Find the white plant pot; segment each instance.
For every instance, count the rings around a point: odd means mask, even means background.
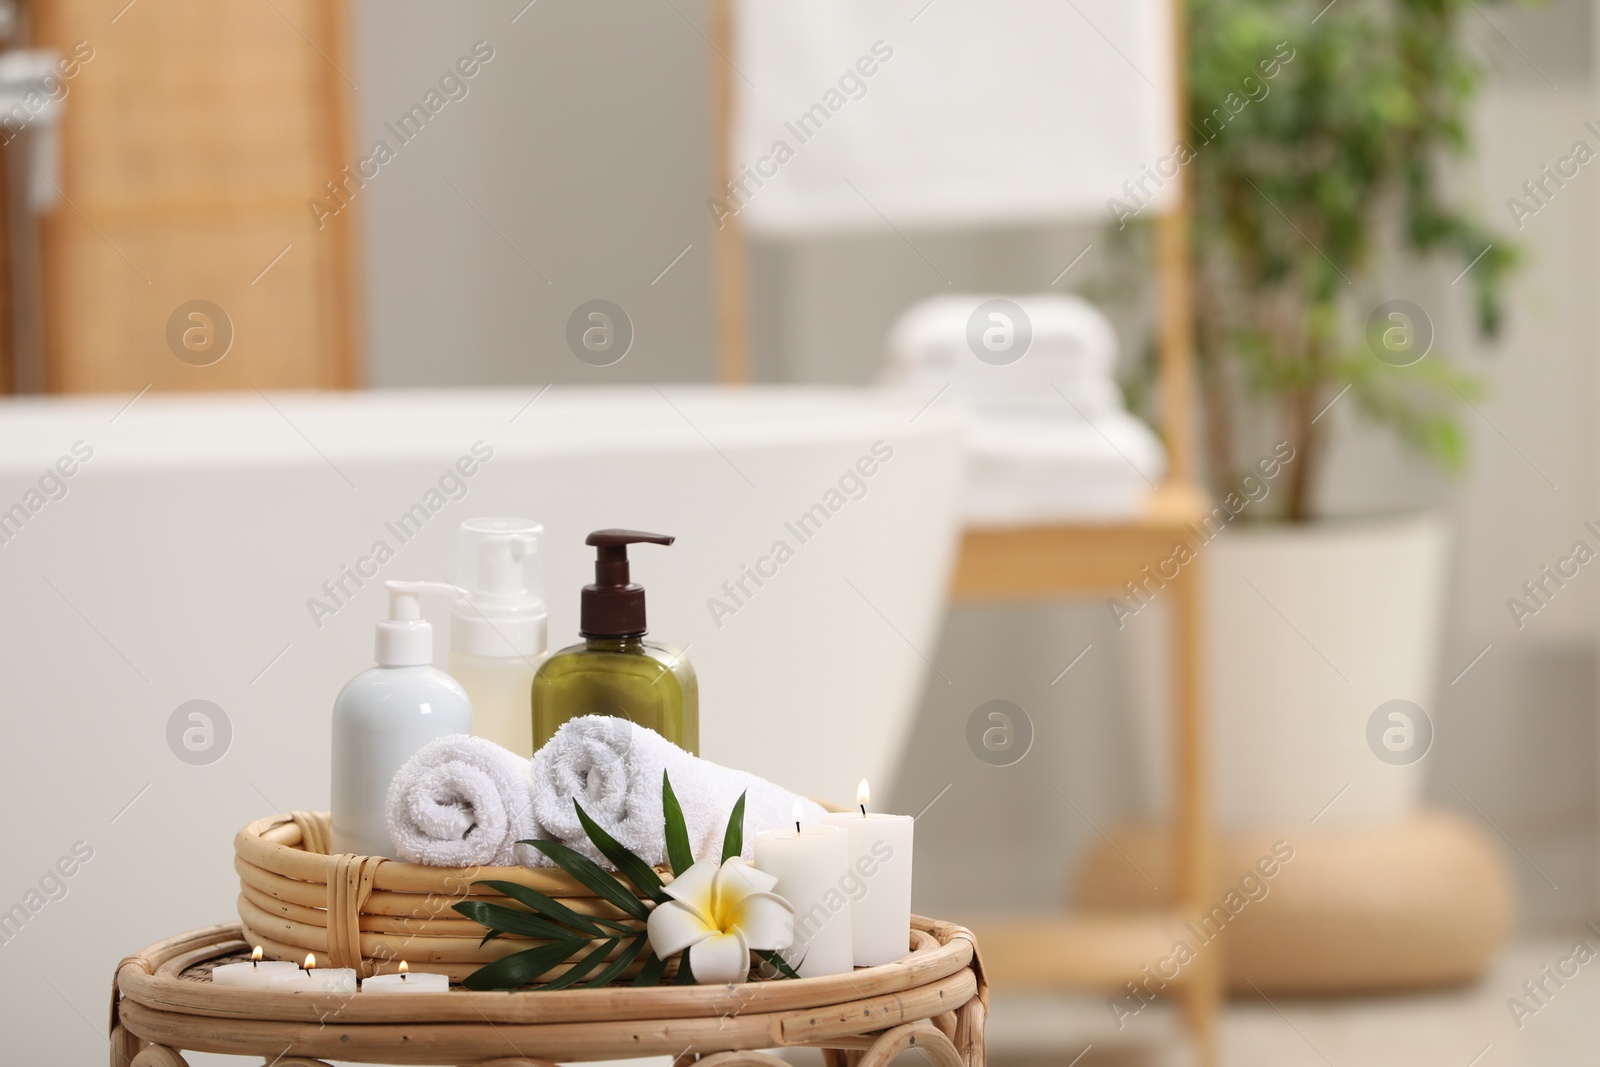
[[[1447,536],[1443,523],[1433,517],[1228,529],[1198,550],[1205,569],[1202,617],[1214,823],[1222,831],[1317,819],[1319,827],[1401,817],[1419,807],[1426,759],[1399,765],[1377,757],[1368,741],[1368,721],[1379,706],[1395,699],[1410,701],[1434,716]],[[1170,615],[1146,610],[1127,620],[1122,636],[1130,640],[1132,692],[1140,724],[1145,793],[1151,812],[1166,812],[1170,801],[1170,661],[1164,648]]]

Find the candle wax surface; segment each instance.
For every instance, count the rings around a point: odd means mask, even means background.
[[[276,976],[298,973],[299,966],[291,962],[262,960],[218,965],[212,969],[212,983],[218,987],[267,989],[273,986]]]
[[[413,972],[403,975],[397,973],[380,975],[363,980],[360,991],[377,995],[386,994],[437,992],[447,992],[449,988],[449,979],[447,975]]]

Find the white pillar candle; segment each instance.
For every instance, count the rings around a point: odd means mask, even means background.
[[[854,965],[849,902],[842,887],[848,872],[848,838],[839,827],[819,824],[801,825],[797,806],[795,827],[757,833],[755,844],[755,867],[779,879],[772,891],[790,902],[795,914],[795,939],[782,955],[804,978],[849,972]]]
[[[432,992],[449,992],[449,979],[447,975],[427,973],[410,973],[408,963],[402,960],[398,973],[378,975],[362,980],[360,989],[362,993],[389,994]]]
[[[264,989],[272,988],[274,975],[297,974],[300,966],[289,961],[267,961],[262,959],[263,949],[256,945],[250,961],[216,966],[212,972],[212,983],[218,987]]]
[[[848,837],[850,865],[846,888],[850,903],[854,965],[873,966],[894,962],[909,953],[912,880],[913,817],[866,812],[869,795],[868,783],[863,779],[858,790],[858,809],[850,812],[824,814],[824,823],[842,828]]]
[[[353,994],[357,992],[357,972],[350,968],[316,968],[314,956],[308,956],[304,967],[294,972],[275,975],[271,987],[275,991]]]

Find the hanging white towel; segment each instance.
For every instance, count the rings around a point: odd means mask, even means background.
[[[1175,187],[1143,176],[1173,149],[1170,24],[1166,0],[742,0],[733,81],[739,105],[735,157],[745,166],[738,189],[726,190],[711,210],[738,213],[752,231],[778,234],[830,229],[941,228],[1105,216],[1109,197],[1129,198],[1122,183],[1144,180],[1147,205],[1162,208]]]

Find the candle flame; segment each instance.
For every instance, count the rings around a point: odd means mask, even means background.
[[[409,966],[407,961],[402,960],[399,964],[398,968],[398,972],[403,976],[407,974],[409,970]]]
[[[303,964],[303,970],[310,971],[316,967],[316,959],[314,954],[308,954]]]
[[[264,958],[264,954],[262,946],[256,945],[250,955],[251,962],[259,962]]]
[[[866,807],[870,800],[870,787],[867,780],[864,778],[859,782],[856,797],[858,806],[861,810],[864,816],[866,813]]]

